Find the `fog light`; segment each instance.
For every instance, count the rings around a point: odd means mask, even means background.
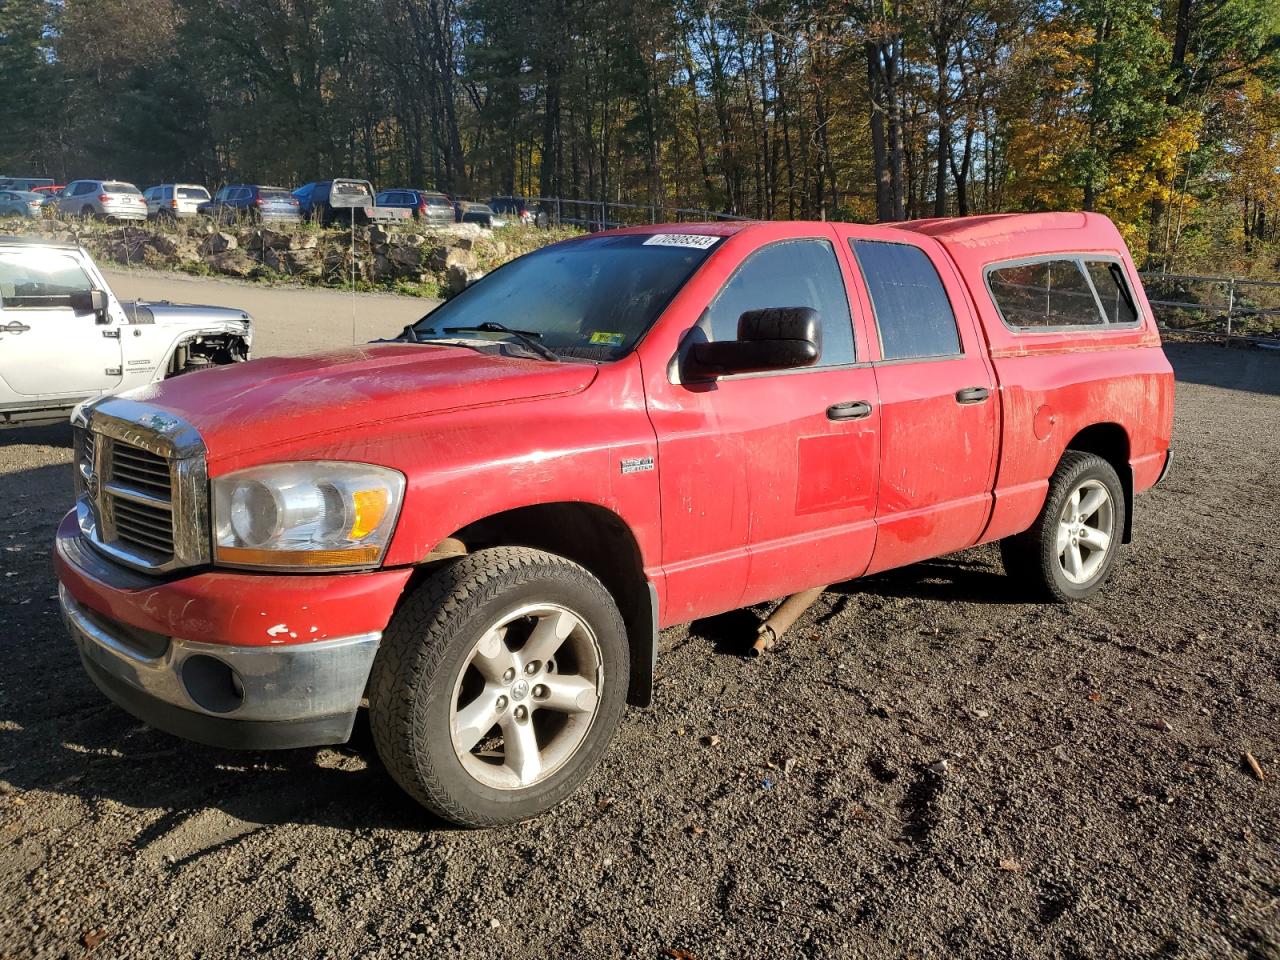
[[[212,713],[229,713],[242,705],[245,697],[242,681],[229,665],[211,656],[195,654],[184,661],[181,668],[181,679],[186,692],[197,705]]]

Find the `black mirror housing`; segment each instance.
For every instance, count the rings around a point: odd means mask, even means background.
[[[786,307],[746,311],[739,318],[737,340],[704,342],[693,345],[690,354],[693,378],[712,378],[731,374],[772,371],[812,366],[819,359],[821,352],[821,325],[817,311],[809,307]]]
[[[98,315],[98,322],[107,323],[106,315],[108,304],[107,292],[99,288],[70,294],[70,306],[76,314],[93,313]]]

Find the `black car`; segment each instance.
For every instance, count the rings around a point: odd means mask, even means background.
[[[535,221],[535,212],[529,201],[521,197],[492,197],[488,202],[488,206],[493,212],[509,222],[518,222],[523,225],[533,225]]]
[[[479,203],[465,203],[460,206],[458,216],[458,223],[474,223],[486,228],[506,225],[503,221],[495,216],[494,210],[487,205]]]

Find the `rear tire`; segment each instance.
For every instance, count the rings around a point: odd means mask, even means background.
[[[484,550],[447,563],[420,584],[400,606],[387,629],[369,680],[370,719],[376,748],[392,777],[415,799],[441,817],[463,826],[480,827],[519,822],[549,810],[577,789],[600,761],[621,719],[628,685],[629,661],[625,629],[613,597],[591,573],[565,558],[532,549],[503,547]]]
[[[1053,473],[1043,509],[1030,529],[1000,542],[1002,561],[1008,575],[1021,582],[1038,598],[1059,602],[1079,601],[1095,594],[1107,580],[1118,556],[1125,525],[1125,499],[1123,486],[1112,465],[1094,454],[1067,450]]]

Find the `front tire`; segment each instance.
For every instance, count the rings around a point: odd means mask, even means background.
[[[1097,592],[1106,581],[1116,561],[1125,528],[1125,499],[1123,485],[1111,464],[1094,454],[1067,450],[1051,477],[1046,501],[1035,523],[1028,531],[1000,542],[1005,572],[1024,583],[1033,593],[1051,601],[1066,602],[1087,598]]]
[[[530,549],[503,547],[479,551],[444,566],[419,585],[398,610],[387,629],[370,678],[370,710],[375,746],[392,777],[414,798],[441,817],[463,826],[480,827],[518,822],[546,812],[576,790],[600,761],[621,719],[628,684],[629,662],[625,629],[613,597],[590,572],[563,557]]]

